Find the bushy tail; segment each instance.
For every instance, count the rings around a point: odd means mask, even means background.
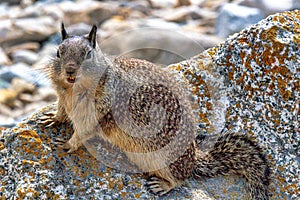
[[[207,152],[198,151],[198,157],[194,171],[194,177],[215,177],[219,175],[224,175],[235,174],[241,176],[246,179],[246,189],[252,199],[259,200],[268,200],[268,188],[270,180],[270,167],[268,163],[267,159],[263,151],[256,142],[247,137],[248,136],[230,132],[232,133],[227,133],[219,137],[217,141],[214,145],[212,149]]]

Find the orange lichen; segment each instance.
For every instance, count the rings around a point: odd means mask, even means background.
[[[248,44],[248,40],[247,37],[241,37],[237,39],[238,42],[242,44]],[[241,55],[241,57],[242,57],[242,56]]]
[[[31,193],[31,197],[38,197],[39,193],[35,190],[32,188],[18,188],[17,191],[18,197],[22,199],[23,199],[25,198],[27,194]]]
[[[8,129],[5,127],[0,127],[0,133],[4,130]]]
[[[211,57],[215,55],[217,51],[218,48],[216,47],[212,47],[214,48],[211,48],[206,51]]]
[[[118,182],[117,181],[117,186],[119,191],[122,190],[123,190],[124,186],[124,185],[121,178],[120,178]]]
[[[56,194],[52,197],[53,199],[54,200],[59,200],[60,198],[61,197],[57,194]]]
[[[134,194],[135,198],[138,199],[140,198],[142,194],[141,193],[139,194]]]
[[[300,34],[295,34],[293,37],[293,42],[297,44],[300,44]]]
[[[0,176],[3,176],[5,173],[5,169],[1,167],[0,168]]]
[[[179,65],[174,65],[170,66],[170,69],[173,70],[179,71],[183,68],[180,67],[182,66],[178,64]]]
[[[264,40],[272,40],[272,41],[276,38],[278,30],[278,27],[277,26],[273,26],[265,30],[263,30],[263,32],[261,34],[261,39]]]
[[[205,105],[207,110],[212,110],[212,105],[209,103],[205,102],[201,102],[200,97],[208,97],[206,98],[211,99],[210,97],[210,93],[206,83],[200,76],[196,76],[191,70],[186,70],[184,73],[184,75],[188,81],[192,89],[191,88],[192,95],[196,96],[198,97],[198,101],[197,104],[200,105]],[[198,112],[199,120],[198,122],[201,123],[205,122],[207,126],[206,126],[207,128],[210,124],[207,114],[203,113],[201,113],[201,108],[199,114]],[[204,85],[204,93],[200,93],[200,88],[203,87]],[[192,78],[187,78],[187,77],[191,77]]]
[[[116,185],[115,181],[110,177],[107,177],[106,179],[108,182],[108,188],[110,189],[114,189]]]
[[[0,142],[0,151],[4,149],[5,147],[4,143]]]
[[[26,164],[34,165],[36,163],[34,161],[30,160],[22,160],[22,163],[23,165]]]
[[[121,192],[121,195],[124,199],[126,197],[127,193],[128,192]]]
[[[36,132],[35,130],[21,130],[18,136],[23,138],[30,139],[34,139],[36,142],[41,143],[42,143],[42,142],[39,136]]]

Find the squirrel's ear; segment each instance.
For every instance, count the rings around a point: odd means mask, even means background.
[[[96,41],[97,27],[98,26],[94,25],[93,26],[88,36],[88,40],[89,40],[93,47],[94,49],[96,46]]]
[[[61,25],[61,30],[62,40],[64,40],[69,37],[69,36],[65,29],[64,24],[63,22]]]

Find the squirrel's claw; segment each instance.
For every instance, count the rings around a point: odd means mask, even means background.
[[[47,112],[43,113],[45,116],[54,117],[56,116],[56,111],[49,111],[51,112]]]
[[[42,125],[48,128],[51,127],[52,127],[59,124],[59,122],[60,121],[56,120],[56,112],[49,112],[45,113],[42,113],[45,115],[41,117],[40,116],[38,124],[41,125]]]
[[[156,195],[160,196],[164,195],[169,192],[171,188],[168,187],[166,182],[165,181],[158,178],[158,177],[153,176],[148,179],[146,184],[145,185],[148,191]]]
[[[78,148],[71,145],[69,141],[70,140],[66,140],[61,138],[54,138],[52,141],[54,145],[58,147],[58,148],[62,148],[64,150],[68,152],[66,153],[71,153],[77,150]]]

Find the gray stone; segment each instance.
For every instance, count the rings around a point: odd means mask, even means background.
[[[137,1],[131,1],[125,2],[127,1],[121,2],[120,1],[120,6],[123,7],[129,8],[130,9],[134,11],[138,11],[144,14],[149,14],[150,12],[150,1],[144,0],[139,0]]]
[[[40,50],[40,46],[42,46],[37,42],[27,42],[23,43],[16,45],[11,46],[7,48],[6,49],[8,55],[10,55],[14,53],[15,51],[22,50],[29,50],[34,52],[38,52]]]
[[[235,4],[227,3],[221,7],[218,13],[217,19],[216,22],[216,34],[221,37],[225,38],[231,34],[238,32],[244,28],[256,23],[260,20],[263,19],[263,14],[259,9],[242,6]]]
[[[165,1],[159,0],[150,0],[151,6],[154,8],[171,8],[176,6],[177,0],[163,0]]]
[[[77,2],[65,1],[59,4],[58,3],[58,8],[62,10],[64,14],[64,18],[68,19],[68,23],[70,24],[74,24],[83,22],[89,24],[101,24],[104,20],[108,19],[112,16],[118,12],[118,4],[113,2],[108,3],[104,2],[92,1],[79,1]]]
[[[149,19],[151,20],[128,21],[120,22],[116,20],[111,20],[103,25],[105,31],[108,31],[108,37],[99,37],[102,39],[100,45],[104,53],[115,55],[121,55],[129,57],[133,57],[143,59],[160,64],[165,65],[181,61],[197,54],[210,47],[216,45],[221,42],[220,38],[181,30],[177,24],[170,22],[166,22],[160,19]],[[119,27],[117,32],[113,32],[112,27]],[[111,25],[116,24],[115,26]]]
[[[29,41],[43,41],[53,34],[56,33],[60,26],[60,22],[49,16],[45,16],[37,18],[28,18],[14,19],[0,20],[0,44],[4,47],[8,47],[17,44],[23,43]]]
[[[26,93],[30,94],[34,93],[34,92],[36,89],[36,85],[34,85],[34,84],[23,79],[18,78],[14,78],[11,83],[11,85],[10,89],[11,89],[17,93],[19,96],[22,93]]]
[[[27,65],[27,64],[22,63],[18,63],[8,67],[4,67],[0,69],[0,79],[2,79],[8,82],[11,82],[13,78],[20,78],[25,80],[28,82],[35,84],[39,87],[39,86],[44,85],[43,76],[41,76],[39,72],[34,70]]]
[[[5,127],[9,128],[15,126],[16,126],[17,122],[11,117],[5,116],[0,114],[0,127]],[[0,104],[0,110],[2,106]]]
[[[23,0],[2,0],[1,3],[7,3],[11,5],[21,4],[19,3]]]
[[[21,62],[25,63],[29,65],[33,65],[36,61],[37,63],[38,58],[38,54],[32,51],[28,50],[19,50],[15,51],[11,56],[12,56],[12,59],[14,63]]]
[[[3,104],[8,106],[12,108],[15,107],[16,104],[15,103],[17,99],[17,94],[18,96],[17,92],[9,88],[7,89],[0,89],[0,104]]]
[[[300,1],[298,0],[282,0],[278,1],[270,0],[237,0],[236,2],[240,5],[256,8],[260,9],[264,14],[266,16],[279,12],[290,10],[299,9],[300,7]]]
[[[11,63],[10,59],[8,57],[2,48],[0,46],[0,66],[6,65],[10,65]]]
[[[171,9],[155,10],[153,11],[153,15],[164,19],[164,20],[174,22],[185,22],[190,20],[205,19],[205,18],[214,19],[216,18],[216,13],[212,11],[206,9],[200,8],[201,7],[194,5],[190,5],[192,6],[185,6]]]
[[[10,86],[10,83],[0,78],[0,89],[7,88]]]

